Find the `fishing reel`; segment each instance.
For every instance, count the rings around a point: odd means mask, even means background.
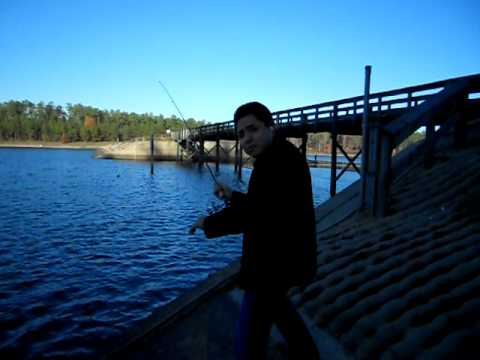
[[[221,202],[216,202],[212,200],[210,204],[207,208],[206,211],[209,216],[219,212],[231,206],[230,201],[226,200]]]

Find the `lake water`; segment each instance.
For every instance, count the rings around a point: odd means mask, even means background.
[[[152,177],[149,163],[94,159],[94,152],[85,150],[0,149],[0,358],[88,358],[97,357],[115,348],[127,329],[207,277],[209,273],[216,271],[241,255],[241,236],[231,236],[208,241],[201,232],[193,236],[186,235],[190,224],[214,205],[220,204],[212,195],[212,181],[207,171],[170,162],[155,163]],[[319,204],[329,197],[329,169],[311,169],[315,203]],[[244,190],[247,185],[236,180],[231,165],[222,165],[219,179],[239,190]],[[341,190],[359,177],[355,173],[346,172],[336,186]],[[244,169],[244,182],[248,181],[250,170]]]

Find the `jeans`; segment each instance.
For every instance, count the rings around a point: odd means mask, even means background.
[[[297,311],[287,296],[285,292],[262,292],[246,291],[241,305],[240,316],[237,326],[235,344],[236,360],[249,360],[266,359],[267,353],[267,347],[272,326],[275,323],[288,345],[288,353],[289,359],[319,359],[315,344],[302,319]]]

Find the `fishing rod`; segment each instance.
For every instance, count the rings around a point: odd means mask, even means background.
[[[159,80],[158,82],[162,87],[167,95],[179,114],[183,122],[185,128],[189,130],[190,134],[191,133],[191,129],[188,125],[182,113],[165,85]],[[204,162],[210,174],[210,175],[217,186],[222,187],[209,165],[207,161]],[[203,156],[203,152],[198,149],[197,146],[196,142],[193,142],[193,145],[196,151],[202,156]]]

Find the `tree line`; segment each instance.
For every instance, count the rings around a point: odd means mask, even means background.
[[[100,141],[125,141],[140,137],[148,137],[152,134],[157,137],[165,135],[170,131],[177,131],[185,126],[183,120],[174,115],[167,117],[150,113],[139,114],[113,110],[101,110],[94,107],[77,104],[67,104],[65,108],[50,102],[46,104],[42,102],[35,104],[27,100],[22,101],[11,101],[0,103],[0,140],[27,141],[31,140],[40,141],[64,142],[87,141],[91,142]],[[190,117],[186,122],[187,127],[191,128],[204,125],[206,121],[198,121]]]
[[[169,130],[173,132],[180,130],[184,125],[183,120],[174,115],[166,117],[149,113],[140,114],[124,112],[117,110],[101,110],[94,107],[77,104],[67,104],[65,108],[50,102],[46,104],[42,102],[35,104],[27,100],[23,101],[11,101],[0,103],[0,141],[41,141],[66,142],[86,141],[90,142],[101,141],[126,141],[141,137],[148,137],[152,134],[157,137],[165,136]],[[309,134],[308,148],[310,152],[330,152],[331,139],[328,133]],[[347,152],[357,152],[361,147],[361,136],[340,135],[337,140]],[[424,131],[413,133],[399,148],[403,148],[424,138]],[[205,125],[205,121],[198,121],[190,117],[186,122],[187,127],[192,128]]]

